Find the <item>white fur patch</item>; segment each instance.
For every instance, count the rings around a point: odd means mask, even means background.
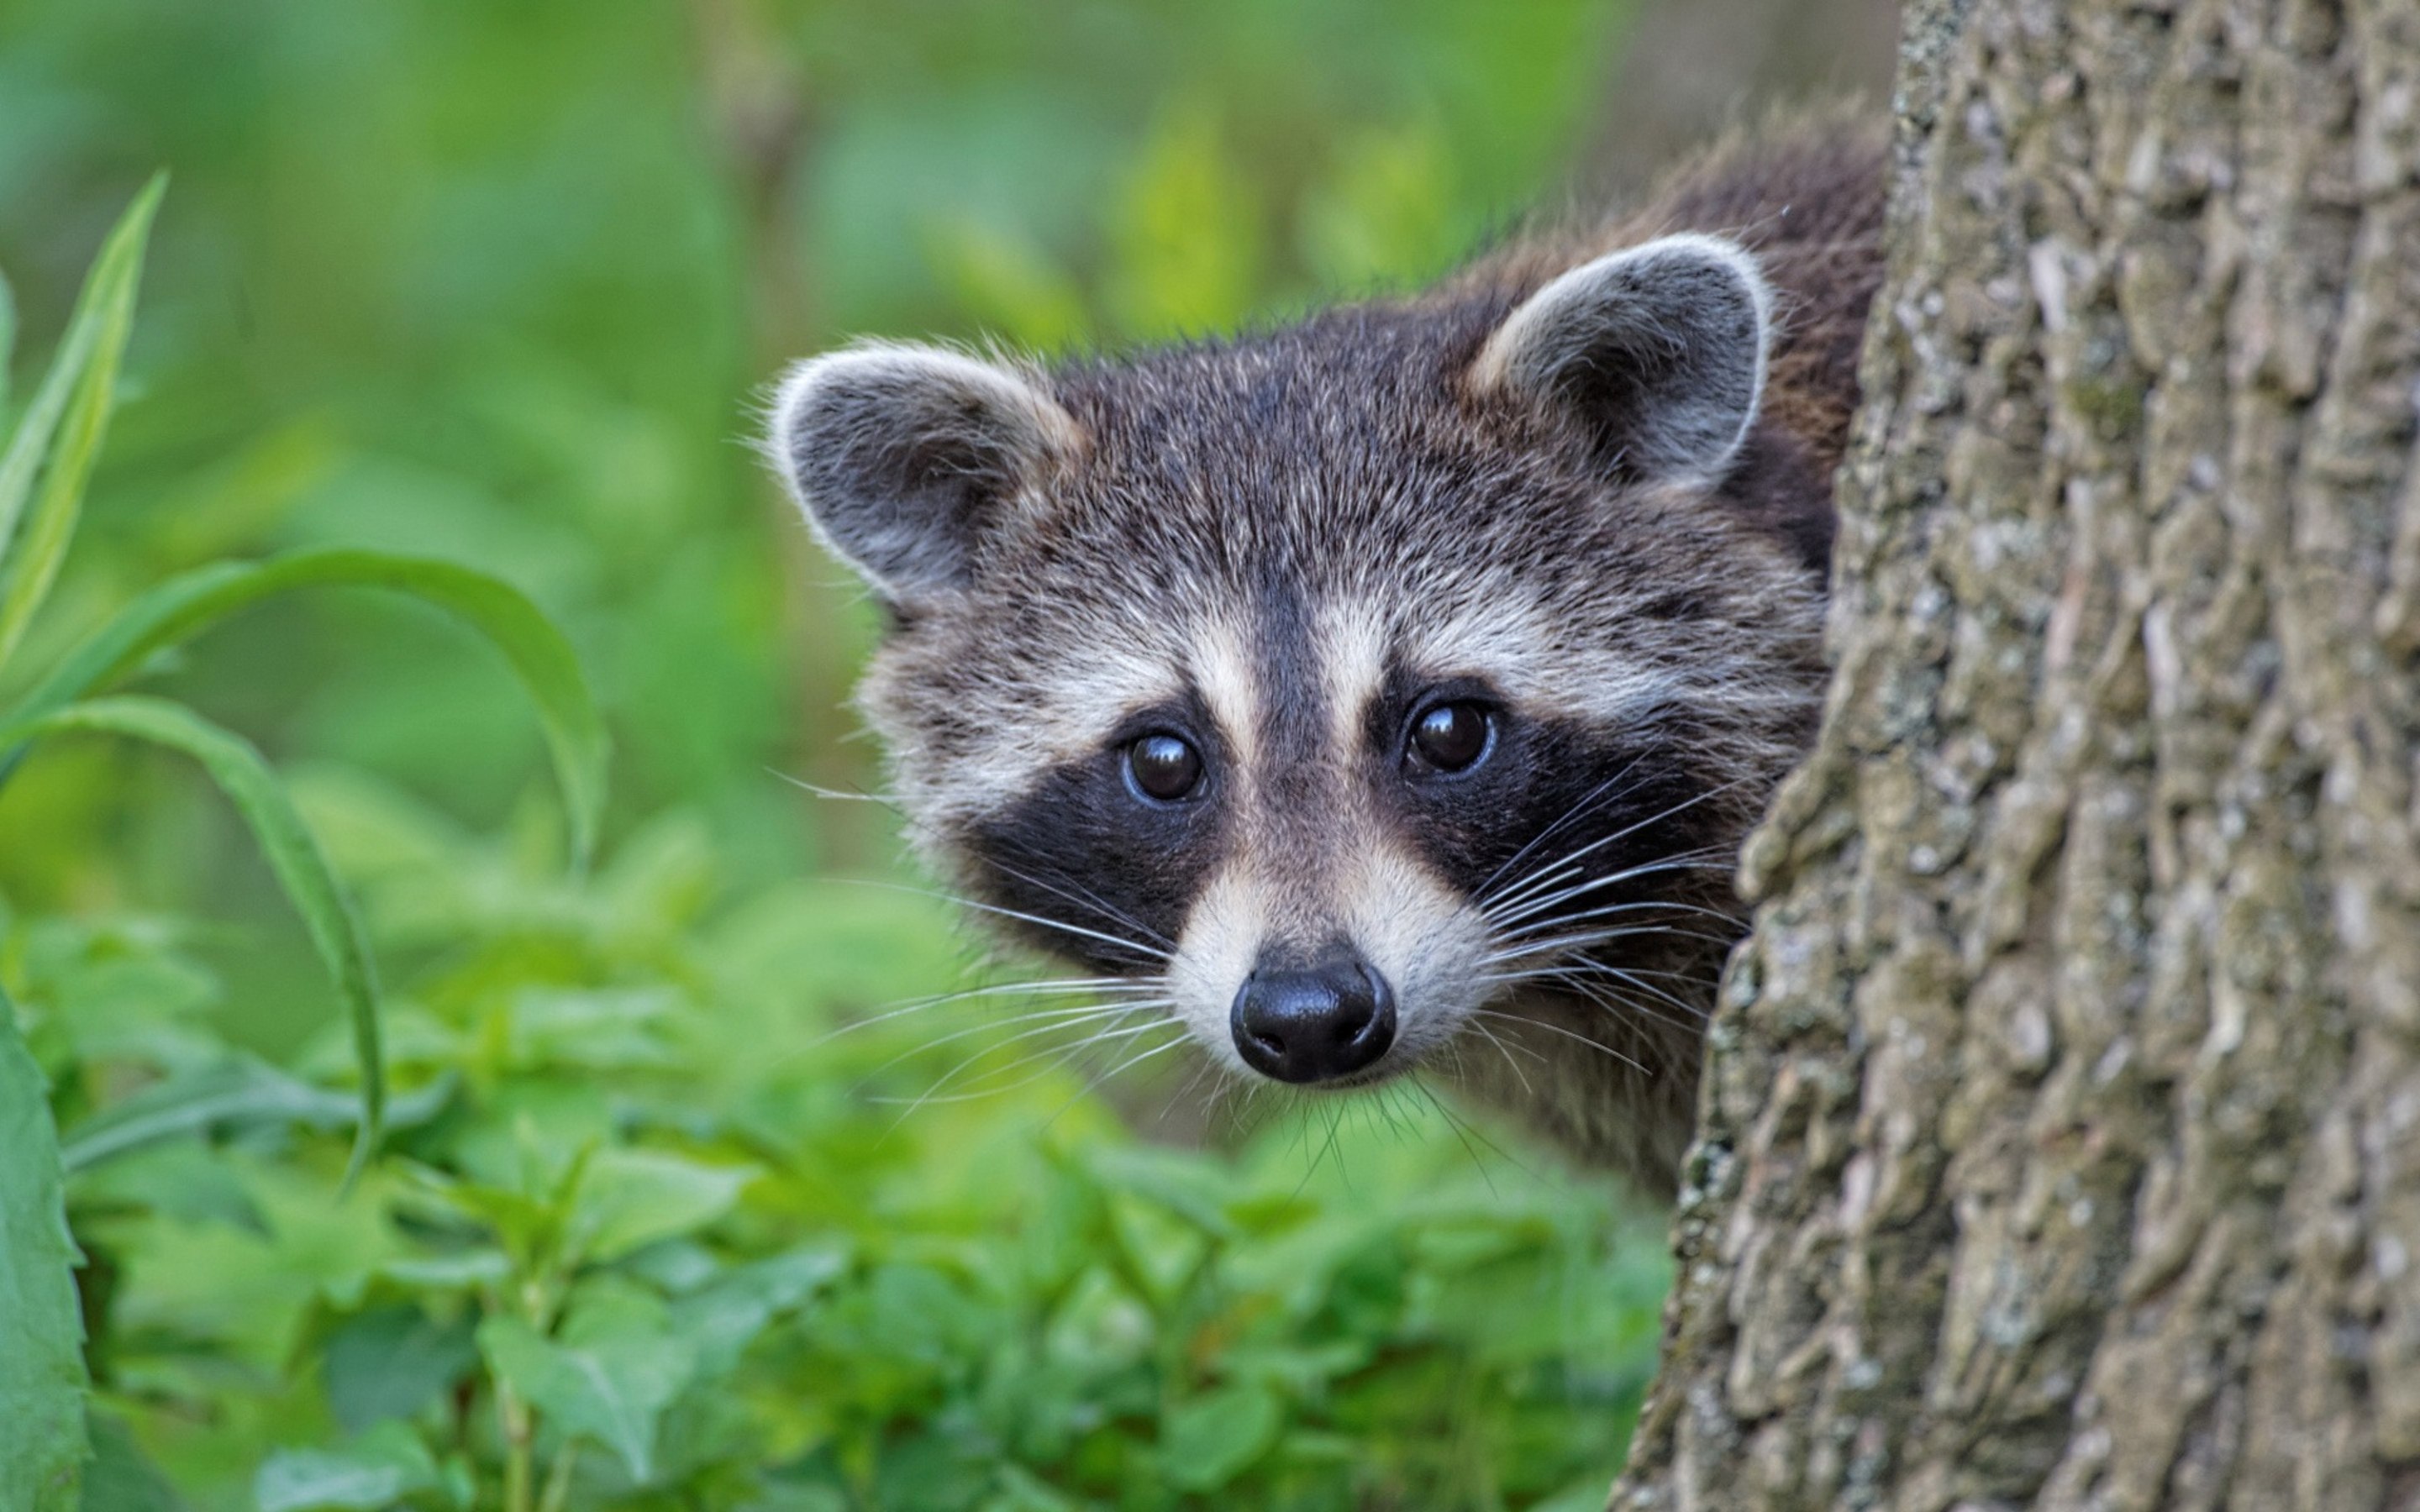
[[[1237,1074],[1252,1075],[1234,1047],[1231,1020],[1233,1002],[1246,978],[1253,970],[1268,935],[1267,891],[1258,879],[1232,866],[1212,879],[1196,902],[1165,975],[1174,1017],[1183,1022],[1214,1060]]]
[[[1230,766],[1242,780],[1249,783],[1261,760],[1260,728],[1265,717],[1248,631],[1221,618],[1205,621],[1192,638],[1190,664],[1195,683],[1228,748]]]
[[[1482,677],[1500,688],[1521,713],[1582,718],[1601,726],[1617,727],[1638,712],[1681,695],[1683,685],[1672,670],[1606,646],[1574,640],[1566,617],[1559,619],[1542,604],[1506,597],[1409,632],[1403,652],[1407,662],[1447,674]]]

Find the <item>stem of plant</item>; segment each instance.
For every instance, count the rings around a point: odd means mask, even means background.
[[[577,1445],[566,1441],[554,1458],[538,1507],[538,1512],[565,1512],[571,1482]]]
[[[534,1420],[530,1410],[508,1386],[499,1380],[496,1389],[501,1422],[507,1447],[504,1485],[505,1512],[532,1512],[532,1487]]]

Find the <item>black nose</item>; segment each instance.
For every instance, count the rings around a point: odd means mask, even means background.
[[[1307,969],[1259,969],[1245,980],[1231,1011],[1232,1033],[1240,1057],[1254,1069],[1280,1082],[1306,1084],[1343,1077],[1373,1065],[1387,1052],[1395,1035],[1396,1012],[1391,990],[1377,972],[1355,957],[1347,956]]]

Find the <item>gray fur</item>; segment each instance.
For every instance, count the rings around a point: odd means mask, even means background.
[[[1341,307],[1261,333],[1039,370],[898,346],[845,352],[801,366],[784,389],[768,449],[828,544],[904,610],[860,690],[921,852],[974,900],[1056,917],[1024,937],[1081,951],[1113,934],[1213,1059],[1241,1069],[1223,1034],[1227,1006],[1257,954],[1345,937],[1395,983],[1404,1027],[1385,1070],[1434,1067],[1599,1163],[1668,1190],[1693,1106],[1700,1016],[1739,916],[1726,862],[1811,733],[1823,676],[1820,647],[1830,473],[1854,397],[1854,350],[1880,265],[1880,147],[1871,132],[1827,129],[1718,151],[1622,224],[1518,241],[1421,297]],[[1398,690],[1481,679],[1519,728],[1608,766],[1605,779],[1687,795],[1688,832],[1714,860],[1636,884],[1698,930],[1659,929],[1544,961],[1565,974],[1510,980],[1489,962],[1523,940],[1500,887],[1481,887],[1439,858],[1449,834],[1405,807],[1386,718]],[[1056,848],[1120,820],[1117,793],[1094,781],[1139,718],[1164,708],[1197,709],[1221,783],[1178,846],[1105,841],[1083,875]],[[1595,781],[1540,756],[1540,780]]]
[[[1601,440],[1610,462],[1643,479],[1704,487],[1719,478],[1747,437],[1764,383],[1772,297],[1751,256],[1734,241],[1684,233],[1605,255],[1558,277],[1513,312],[1482,350],[1473,374],[1477,383],[1565,408]]]

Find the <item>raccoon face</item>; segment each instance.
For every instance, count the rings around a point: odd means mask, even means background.
[[[1212,1057],[1241,1073],[1301,1085],[1357,1085],[1494,1038],[1544,1058],[1546,1033],[1694,1068],[1694,1050],[1649,1050],[1636,1005],[1698,993],[1736,932],[1728,879],[1737,843],[1807,733],[1816,687],[1822,521],[1774,519],[1752,480],[1784,440],[1759,424],[1771,302],[1751,258],[1728,241],[1676,236],[1592,260],[1535,287],[1469,285],[1416,301],[1347,307],[1264,335],[1050,370],[927,347],[869,343],[800,364],[783,385],[767,450],[826,546],[865,578],[893,620],[861,689],[919,847],[1008,932],[1118,979],[1146,980]]]

